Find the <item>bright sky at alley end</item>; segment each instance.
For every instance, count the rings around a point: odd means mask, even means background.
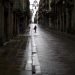
[[[35,0],[29,0],[30,2],[30,9],[33,9],[34,12],[32,17],[32,21],[34,21],[34,19],[37,9],[33,8],[32,4],[33,4]],[[39,1],[41,0],[36,0],[38,3],[39,5]]]
[[[33,4],[35,0],[28,0],[31,2],[29,3],[32,4]],[[36,0],[39,4],[39,2],[41,0]],[[31,5],[30,6],[30,9],[32,9],[32,5]]]
[[[31,3],[32,5],[35,0],[30,0],[30,5]],[[41,0],[36,0],[39,4],[39,2]]]

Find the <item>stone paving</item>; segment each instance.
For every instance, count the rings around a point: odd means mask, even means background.
[[[72,40],[67,38],[68,37],[63,37],[62,39],[62,36],[58,34],[57,36],[55,33],[45,30],[44,30],[38,26],[37,26],[38,28],[35,34],[35,30],[34,32],[33,28],[35,25],[36,24],[32,24],[31,27],[31,29],[29,34],[27,33],[23,35],[18,36],[12,40],[8,41],[10,42],[5,43],[3,47],[0,48],[0,75],[75,75],[75,50],[74,52],[75,48],[75,41]]]
[[[19,75],[21,70],[23,69],[22,65],[21,67],[22,63],[25,50],[28,37],[26,36],[17,36],[17,37],[11,40],[5,44],[3,44],[5,45],[0,48],[0,75]]]
[[[40,64],[41,70],[42,75],[75,75],[75,41],[69,38],[65,37],[60,34],[60,35],[56,32],[54,33],[43,29],[38,27],[38,30],[36,38],[35,36],[36,43],[38,54]]]

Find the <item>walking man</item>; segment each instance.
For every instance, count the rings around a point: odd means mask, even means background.
[[[35,24],[34,31],[35,29],[35,34],[36,32],[37,26]]]

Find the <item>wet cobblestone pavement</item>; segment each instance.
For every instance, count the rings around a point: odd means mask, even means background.
[[[42,75],[75,75],[75,41],[73,41],[73,40],[63,36],[60,34],[60,35],[58,34],[57,36],[57,32],[53,33],[49,31],[45,30],[41,28],[39,28],[36,36],[35,36],[37,47],[38,54],[41,68],[41,71]]]
[[[22,66],[21,66],[23,59],[24,54],[26,46],[27,40],[28,37],[26,36],[19,36],[17,37],[5,44],[5,46],[1,47],[0,50],[0,75],[19,75],[21,70],[22,70]]]
[[[31,24],[31,26],[30,33],[28,34],[24,34],[23,36],[21,35],[17,37],[5,44],[5,46],[1,47],[0,50],[0,75],[75,75],[75,41],[72,40],[72,39],[65,37],[60,34],[60,35],[58,34],[57,36],[57,32],[52,32],[45,30],[42,28],[41,28],[37,25],[36,25],[38,28],[35,34],[35,30],[34,32],[33,28],[35,25],[36,24]]]

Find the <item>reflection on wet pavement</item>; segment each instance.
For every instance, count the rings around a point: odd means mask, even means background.
[[[11,40],[9,43],[5,44],[6,45],[2,48],[0,48],[0,71],[1,69],[0,74],[3,75],[32,75],[33,72],[33,75],[75,75],[75,41],[73,41],[70,39],[63,37],[63,39],[61,35],[57,35],[54,33],[47,31],[42,28],[40,28],[37,24],[37,29],[36,34],[33,28],[35,25],[36,24],[31,24],[31,26],[30,33],[25,35],[21,37],[15,38],[15,40]],[[29,39],[26,38],[30,37],[29,38]]]
[[[37,45],[36,43],[39,58],[41,69],[43,75],[47,74],[48,75],[75,75],[75,63],[74,65],[75,61],[75,50],[74,52],[75,48],[75,42],[69,39],[64,37],[63,39],[62,36],[56,35],[50,32],[45,31],[47,30],[43,30],[43,29],[38,27],[38,32],[35,34],[38,34],[36,38],[35,36],[36,41]]]

